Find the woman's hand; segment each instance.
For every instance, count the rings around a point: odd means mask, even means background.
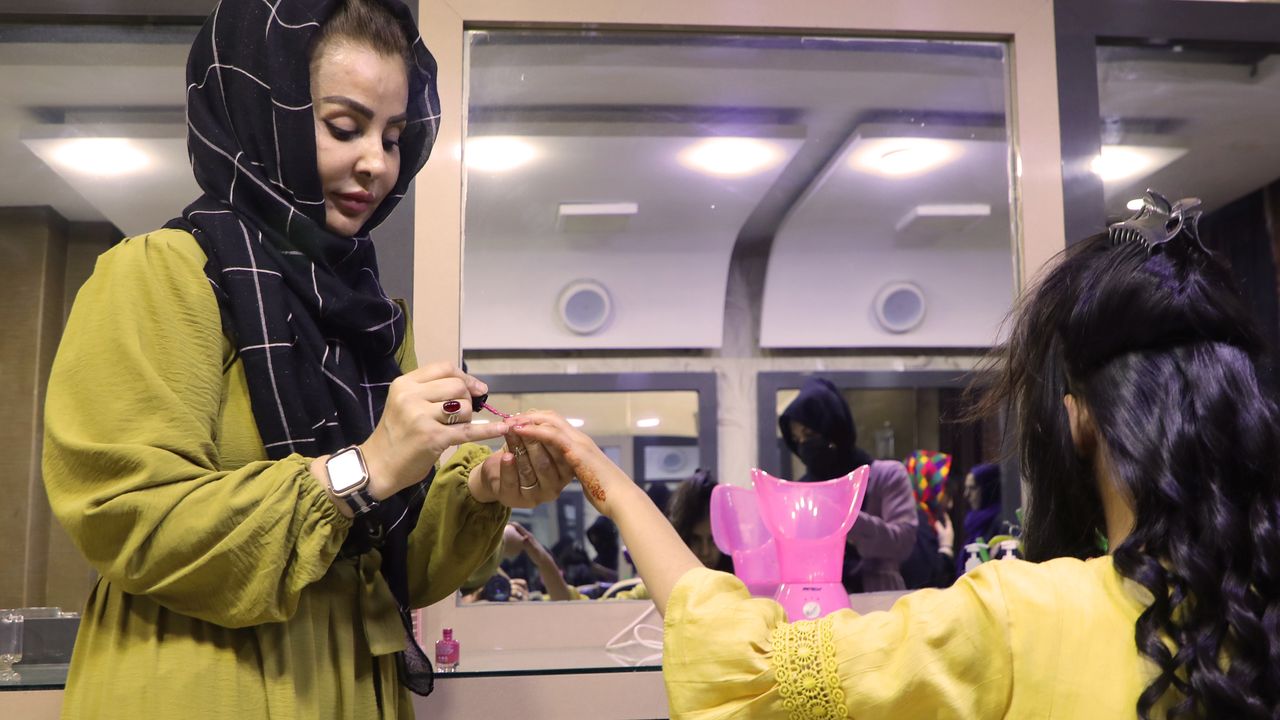
[[[523,551],[538,568],[541,573],[547,569],[554,569],[557,573],[559,571],[554,559],[550,553],[530,531],[517,523],[510,523],[508,527],[513,528],[520,537]]]
[[[937,534],[938,540],[939,552],[954,556],[954,539],[955,535],[953,526],[948,515],[944,512],[939,514],[939,519],[935,521],[933,526]]]
[[[549,467],[537,472],[527,469],[522,475],[520,456],[512,452],[504,451],[495,453],[473,469],[468,478],[468,487],[474,499],[481,503],[498,502],[510,508],[532,508],[542,503],[556,499],[572,478],[572,474],[562,475],[559,468],[553,464],[545,450],[539,449],[539,453]],[[530,464],[530,452],[526,449],[524,464]],[[513,437],[508,434],[508,445]],[[527,475],[532,481],[525,481]]]
[[[667,519],[633,481],[606,456],[588,436],[572,427],[559,415],[549,412],[531,412],[520,415],[512,432],[526,441],[535,440],[549,450],[553,462],[567,466],[567,470],[577,475],[589,500],[598,511],[614,520],[660,613],[664,613],[672,590],[683,574],[702,565],[688,548]]]
[[[614,502],[619,494],[626,492],[640,493],[639,488],[604,454],[590,437],[573,427],[562,417],[551,411],[530,411],[512,418],[516,422],[512,432],[532,454],[535,448],[543,451],[562,477],[577,477],[589,501],[601,514],[612,517]]]
[[[492,439],[508,433],[507,422],[471,425],[472,397],[487,392],[485,384],[446,362],[422,367],[398,377],[391,383],[384,412],[374,431],[361,446],[369,472],[371,493],[375,499],[381,500],[425,478],[445,450],[464,443]]]
[[[536,538],[533,534],[521,525],[514,523],[510,523],[507,528],[514,528],[515,532],[520,535],[525,554],[530,558],[537,568],[546,588],[549,599],[553,601],[566,601],[572,599],[573,593],[568,586],[560,569],[551,554]]]
[[[510,602],[522,602],[529,599],[529,595],[528,584],[526,580],[521,578],[515,578],[510,580],[511,587],[511,591],[509,599]]]

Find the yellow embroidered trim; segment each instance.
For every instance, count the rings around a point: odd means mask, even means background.
[[[771,633],[773,651],[772,658],[780,696],[791,720],[832,720],[846,717],[845,696],[838,677],[831,619],[827,617],[819,620],[779,624]]]

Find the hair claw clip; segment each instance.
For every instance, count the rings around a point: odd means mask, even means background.
[[[1131,218],[1109,225],[1108,232],[1113,244],[1126,242],[1135,243],[1152,253],[1183,233],[1201,250],[1207,252],[1200,240],[1198,232],[1198,221],[1202,212],[1200,208],[1202,202],[1197,198],[1186,198],[1171,204],[1166,197],[1148,188],[1143,198],[1143,205]]]

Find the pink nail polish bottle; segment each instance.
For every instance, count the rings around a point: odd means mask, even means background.
[[[436,656],[436,670],[451,671],[456,669],[459,663],[460,649],[459,643],[453,639],[453,630],[445,627],[442,639],[436,642],[435,648]]]

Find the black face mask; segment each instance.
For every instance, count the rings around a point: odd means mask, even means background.
[[[849,469],[843,467],[840,450],[821,437],[813,437],[805,440],[797,445],[797,454],[806,467],[810,481],[824,481],[832,479],[846,473]]]

